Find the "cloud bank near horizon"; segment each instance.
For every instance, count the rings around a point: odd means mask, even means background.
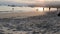
[[[24,3],[36,3],[36,1],[34,0],[0,0],[1,1],[12,2]]]

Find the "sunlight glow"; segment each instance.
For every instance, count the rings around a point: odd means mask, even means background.
[[[39,12],[43,12],[43,7],[41,7],[39,8],[38,9]]]
[[[39,12],[43,12],[43,7],[35,7],[35,10]]]

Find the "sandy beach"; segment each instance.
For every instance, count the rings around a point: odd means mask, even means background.
[[[27,12],[27,13],[11,13],[9,14],[10,13],[2,14],[1,18],[0,18],[0,34],[48,34],[48,33],[51,33],[51,34],[59,34],[60,33],[60,17],[59,16],[57,16],[57,11],[54,12],[48,12],[45,14],[44,13],[40,13],[40,12]],[[8,17],[12,17],[13,16],[13,18],[2,18],[2,17],[7,17],[8,16]],[[19,20],[17,16],[19,16]],[[17,19],[14,19],[14,17]],[[28,18],[25,18],[25,17],[28,17]],[[43,15],[42,17],[41,15]],[[24,18],[22,18],[23,16]],[[0,13],[1,14],[1,13]],[[21,16],[21,17],[20,17]],[[24,16],[25,16],[25,17]],[[17,18],[16,18],[17,17]]]
[[[41,15],[45,15],[45,12],[41,12],[35,11],[37,12],[33,11],[30,11],[32,12],[17,12],[5,13],[0,13],[0,18],[11,18],[12,17],[17,18],[15,17],[20,18],[24,18],[28,17]]]

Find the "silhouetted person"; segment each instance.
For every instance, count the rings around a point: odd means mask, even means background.
[[[38,11],[38,9],[35,10]]]
[[[60,12],[59,11],[58,16],[60,16]]]
[[[14,8],[12,8],[12,11],[14,11]]]

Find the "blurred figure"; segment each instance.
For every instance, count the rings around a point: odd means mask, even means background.
[[[60,16],[60,12],[59,11],[58,16]]]
[[[12,8],[12,11],[14,11],[14,8]]]

